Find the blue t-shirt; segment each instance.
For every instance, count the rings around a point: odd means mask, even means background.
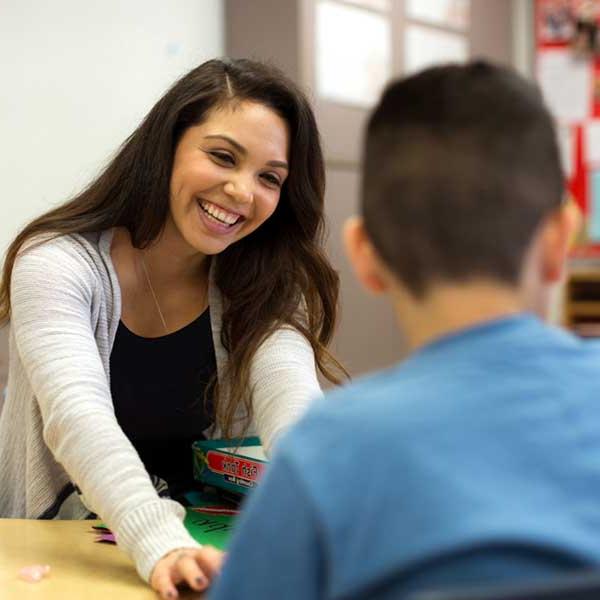
[[[584,341],[526,314],[482,324],[432,342],[397,367],[328,394],[280,444],[273,464],[245,509],[224,570],[210,596],[211,600],[238,598],[305,600],[315,599],[400,598],[417,589],[533,579],[600,563],[600,344]]]

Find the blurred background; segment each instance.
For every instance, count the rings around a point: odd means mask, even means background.
[[[342,279],[342,317],[333,350],[354,375],[387,366],[402,356],[403,346],[386,303],[359,290],[343,254],[340,237],[343,221],[356,211],[360,181],[359,165],[361,133],[365,118],[387,80],[434,64],[483,57],[511,66],[539,82],[555,117],[569,190],[587,221],[573,254],[569,276],[556,297],[553,318],[585,335],[597,335],[600,321],[600,273],[596,240],[600,238],[600,220],[594,213],[594,195],[600,192],[600,178],[594,169],[600,162],[600,109],[599,63],[597,56],[598,2],[567,0],[174,0],[105,0],[98,2],[75,0],[2,0],[0,7],[0,46],[1,66],[0,121],[2,198],[0,202],[0,252],[4,253],[11,239],[29,219],[70,197],[96,175],[122,141],[131,133],[154,103],[177,77],[209,58],[223,55],[267,59],[281,67],[307,91],[315,106],[325,149],[328,183],[326,202],[329,231],[328,252]],[[0,340],[0,381],[6,368],[6,349]]]

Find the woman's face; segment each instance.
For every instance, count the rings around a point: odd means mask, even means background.
[[[287,123],[271,109],[259,103],[245,101],[211,110],[203,122],[187,129],[176,147],[170,185],[170,217],[167,229],[174,224],[174,232],[191,252],[211,255],[220,253],[233,243],[254,231],[275,212],[280,196],[282,185],[288,175],[289,133]]]

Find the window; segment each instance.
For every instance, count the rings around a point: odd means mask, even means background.
[[[411,19],[458,29],[463,31],[468,28],[470,19],[469,18],[470,5],[469,0],[406,0],[406,16]]]
[[[465,36],[445,32],[417,25],[408,24],[405,36],[405,47],[404,70],[406,74],[437,64],[452,62],[464,62],[468,57],[468,48]]]
[[[320,0],[317,5],[316,22],[316,83],[319,96],[324,99],[346,104],[368,107],[374,104],[387,80],[392,76],[391,55],[391,25],[389,15],[385,11],[389,6],[389,0],[363,0],[363,2],[342,2],[330,0]],[[372,8],[382,8],[384,12]]]
[[[437,64],[466,61],[469,55],[468,37],[468,30],[470,22],[470,0],[405,0],[405,6],[406,28],[403,42],[404,52],[403,60],[404,72],[406,74]]]

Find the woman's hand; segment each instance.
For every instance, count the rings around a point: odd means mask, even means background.
[[[151,586],[166,600],[174,600],[178,595],[176,587],[179,583],[187,583],[192,590],[201,591],[207,589],[213,578],[219,573],[223,559],[224,553],[210,546],[204,546],[200,548],[180,548],[168,553],[155,564],[150,580]]]

